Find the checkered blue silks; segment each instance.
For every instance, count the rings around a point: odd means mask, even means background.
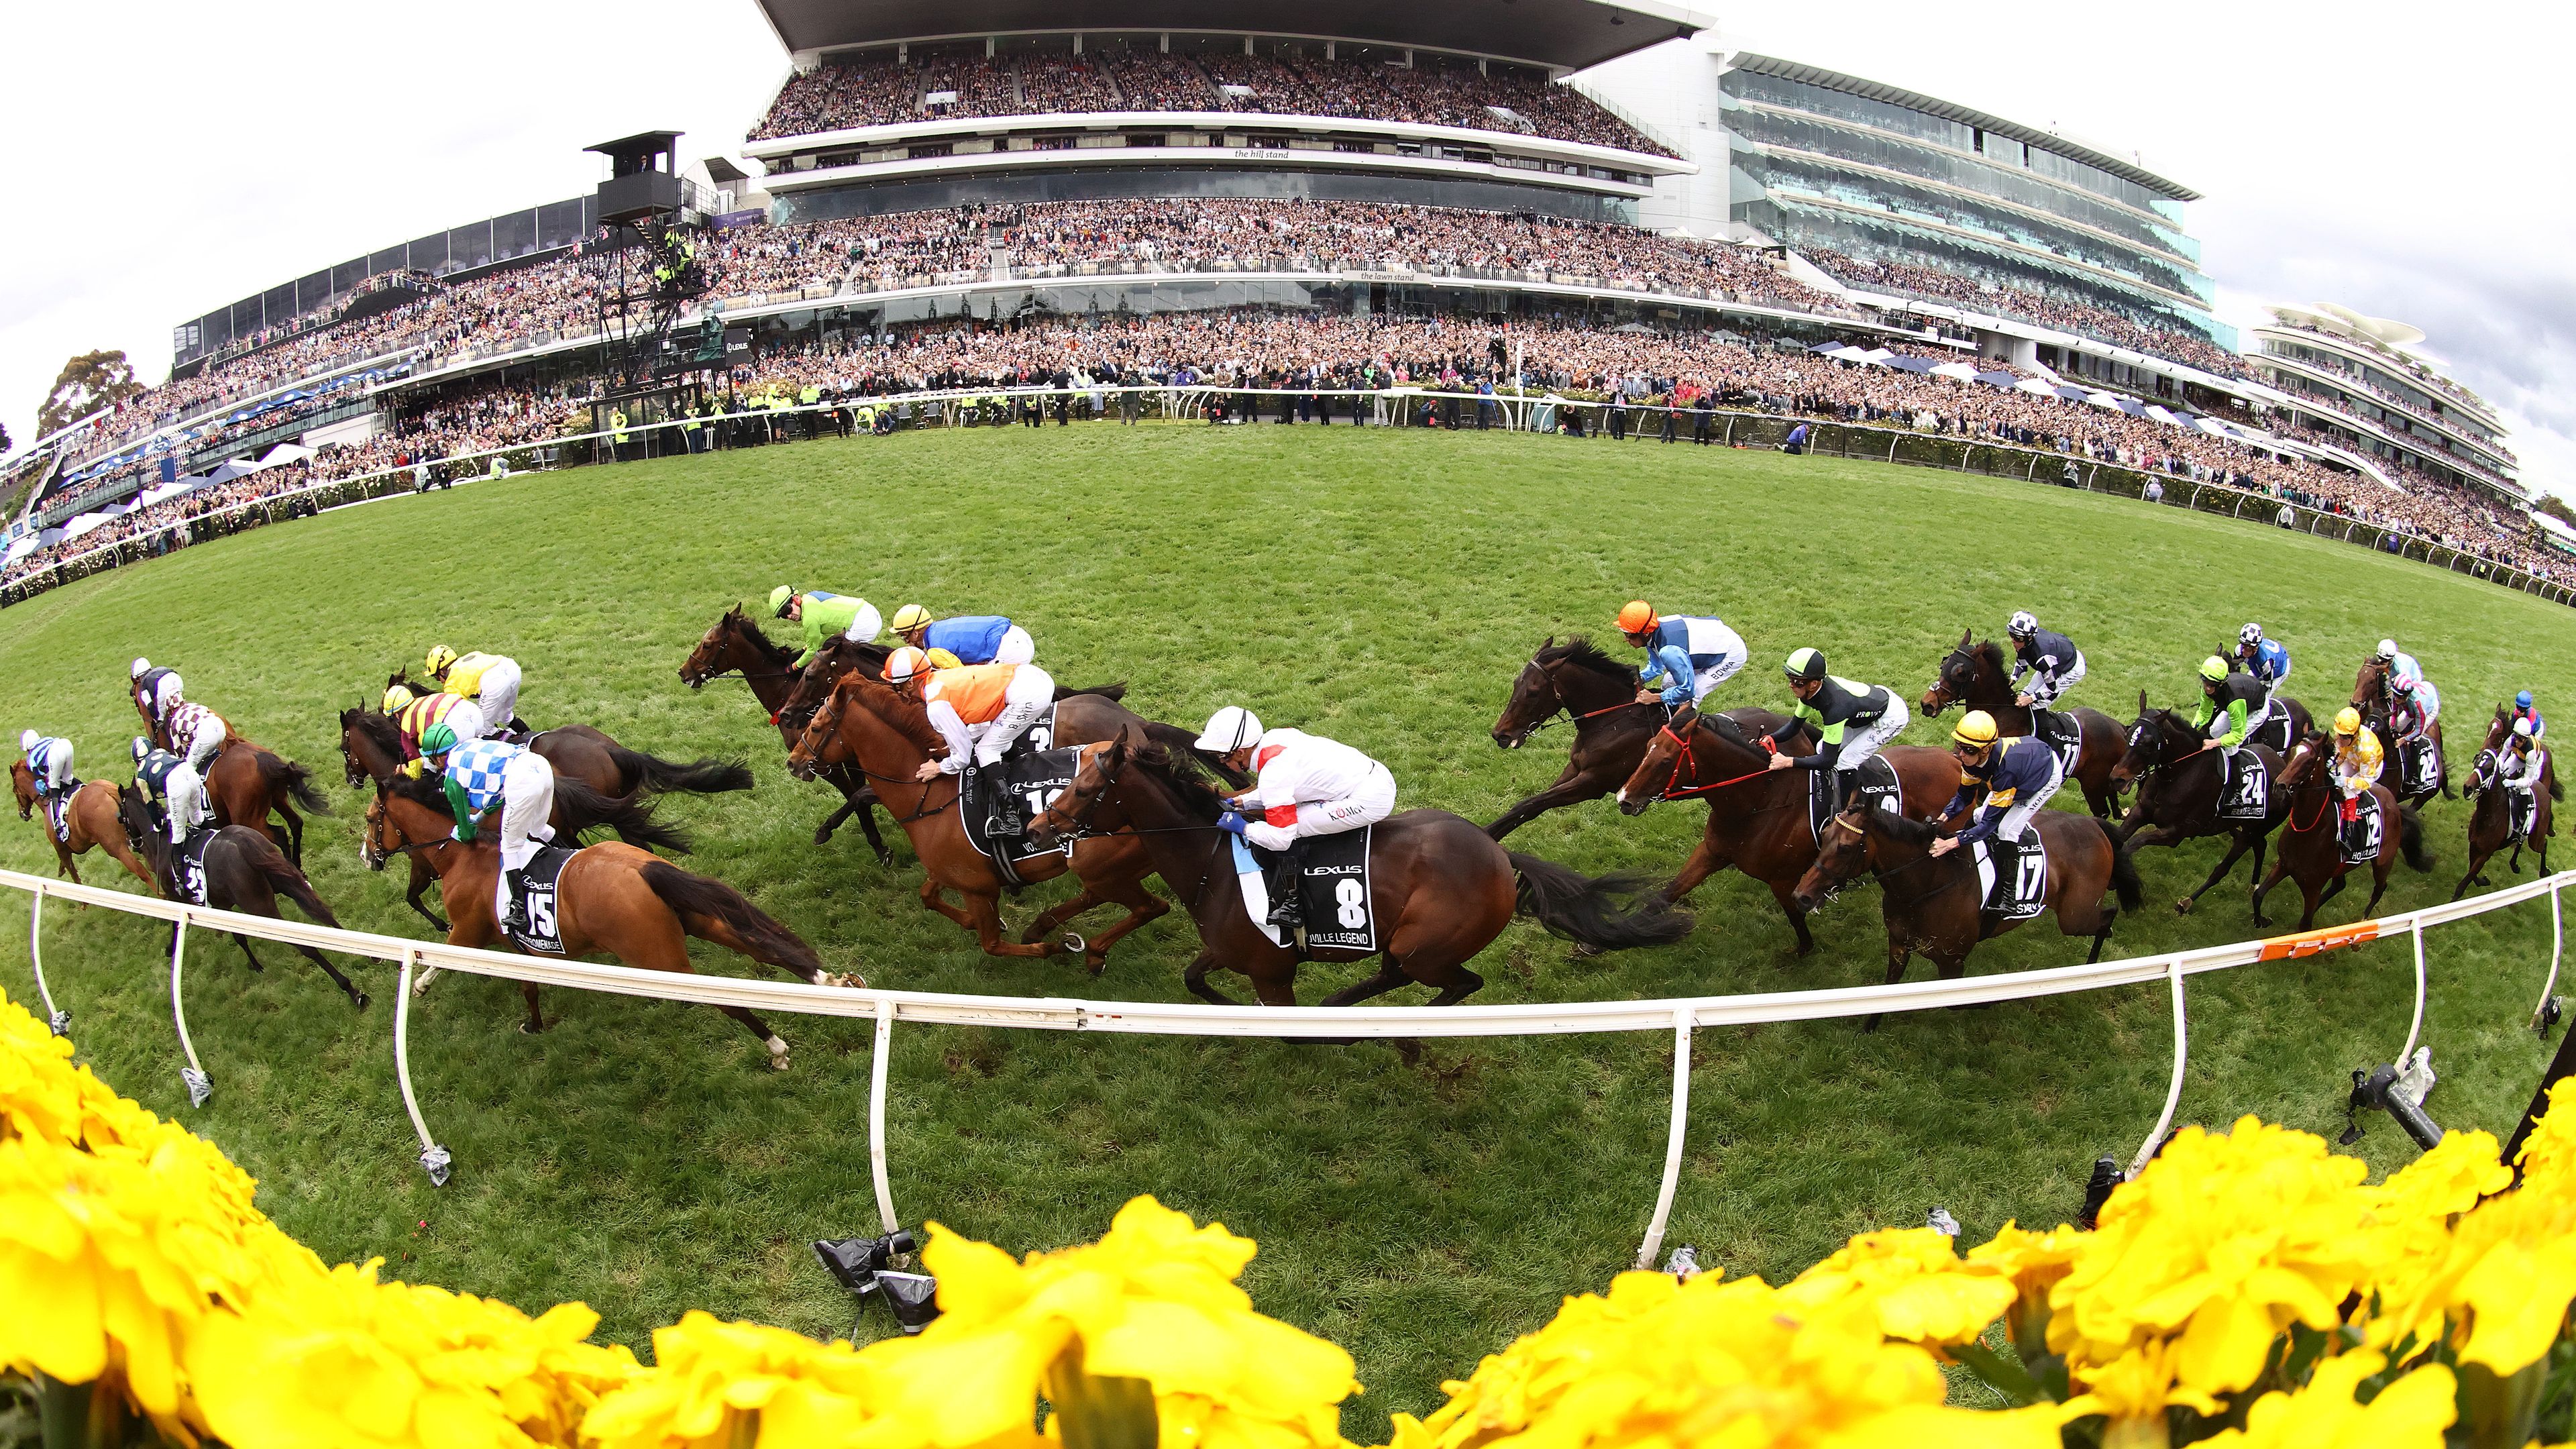
[[[510,763],[526,752],[525,747],[494,740],[472,740],[459,745],[447,756],[446,776],[466,792],[470,808],[478,813],[488,809],[503,793],[505,772]]]

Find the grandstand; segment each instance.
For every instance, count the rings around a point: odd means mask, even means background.
[[[2408,349],[2425,340],[2422,331],[2403,323],[2367,316],[2332,303],[2275,307],[2269,323],[2254,329],[2253,372],[2281,395],[2276,411],[2289,421],[2390,466],[2513,510],[2529,504],[2502,422],[2481,398]]]

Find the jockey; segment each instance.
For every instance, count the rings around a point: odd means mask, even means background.
[[[2420,681],[2392,677],[2388,719],[2392,745],[2401,747],[2427,735],[2433,716]]]
[[[130,679],[134,693],[144,701],[154,723],[163,723],[171,707],[182,701],[182,681],[175,670],[153,667],[147,659],[138,657],[131,664]]]
[[[1026,630],[1003,616],[960,616],[935,620],[921,604],[907,604],[897,609],[890,626],[894,633],[916,648],[948,651],[964,664],[1029,664],[1034,658],[1034,642]]]
[[[2265,687],[2265,705],[2270,706],[2279,688],[2293,672],[2290,652],[2278,641],[2266,637],[2259,623],[2249,622],[2241,628],[2234,657],[2246,673]]]
[[[1641,675],[1637,703],[1661,702],[1669,709],[1700,702],[1708,693],[1741,670],[1749,656],[1742,638],[1715,616],[1658,615],[1646,600],[1632,600],[1621,608],[1616,625],[1632,646],[1646,650],[1649,658]],[[1657,678],[1664,682],[1659,692],[1648,685]]]
[[[2547,753],[2539,747],[2537,733],[2530,728],[2527,721],[2516,720],[2505,747],[2497,752],[2497,781],[2517,794],[2514,819],[2518,821],[2524,808],[2531,804],[2533,789],[2540,781]]]
[[[56,814],[66,793],[73,784],[74,747],[68,740],[41,735],[32,728],[21,731],[20,743],[40,802],[48,808],[48,820],[60,840],[68,841],[68,824]]]
[[[1986,839],[1997,879],[2006,885],[2008,895],[2017,883],[2016,869],[2021,845],[2036,813],[2063,783],[2063,767],[2056,752],[2034,735],[1998,739],[1997,724],[1987,711],[1973,709],[1954,730],[1952,752],[1962,768],[1962,784],[1944,811],[1945,816],[1979,805],[1975,821],[1955,835],[1934,841],[1930,853],[1938,855]]]
[[[2222,751],[2222,765],[2231,765],[2233,754],[2270,716],[2262,685],[2248,674],[2231,672],[2225,660],[2213,654],[2204,660],[2198,671],[2203,693],[2190,722],[2206,736],[2203,749],[2216,748]]]
[[[131,748],[136,770],[135,783],[149,802],[161,808],[173,848],[184,846],[192,833],[211,819],[201,774],[180,756],[153,748],[145,737],[134,737]]]
[[[1221,756],[1230,768],[1255,775],[1255,788],[1231,800],[1219,826],[1243,836],[1251,844],[1279,854],[1266,871],[1270,904],[1268,924],[1285,928],[1303,924],[1291,847],[1297,839],[1347,832],[1385,820],[1393,811],[1398,788],[1386,766],[1339,742],[1293,729],[1265,730],[1258,718],[1242,707],[1229,705],[1213,713],[1196,743],[1197,749]]]
[[[1892,690],[1828,675],[1824,655],[1812,648],[1800,648],[1790,655],[1783,668],[1797,701],[1788,720],[1757,740],[1771,755],[1767,769],[1797,768],[1828,772],[1827,813],[1838,813],[1855,773],[1907,724],[1910,716],[1902,699]],[[1779,741],[1802,722],[1815,726],[1819,739],[1818,753],[1795,758],[1778,752]]]
[[[445,645],[432,646],[425,659],[425,670],[432,681],[439,683],[446,692],[477,702],[488,731],[525,733],[525,727],[514,714],[523,674],[516,660],[474,651],[461,656]]]
[[[490,739],[461,741],[450,726],[440,722],[426,727],[418,743],[429,767],[440,772],[455,825],[451,838],[467,843],[476,840],[478,816],[497,801],[503,804],[499,841],[502,876],[497,897],[504,930],[524,934],[529,926],[524,914],[525,870],[542,846],[555,838],[550,822],[556,779],[551,764],[522,745]]]
[[[2084,678],[2086,670],[2083,654],[2062,634],[2042,629],[2030,611],[2016,611],[2007,623],[2007,635],[2014,648],[2014,669],[2010,684],[2017,689],[2015,703],[2036,712],[2047,710],[2061,695]],[[2030,680],[2027,688],[2020,687],[2026,674]],[[2034,719],[2032,733],[2038,733],[2038,721]]]
[[[2423,718],[2423,725],[2428,728],[2438,719],[2440,704],[2438,692],[2426,678],[2415,657],[2399,649],[2392,639],[2381,639],[2375,655],[2385,666],[2392,693],[2409,690],[2416,696]]]
[[[208,771],[214,758],[229,740],[227,723],[206,707],[182,700],[174,703],[163,723],[166,736],[173,751],[182,755],[192,769],[203,775]]]
[[[406,775],[418,779],[424,769],[418,742],[430,725],[445,722],[458,741],[483,738],[489,728],[478,704],[448,691],[418,696],[402,685],[389,686],[383,699],[383,712],[396,720]]]
[[[971,764],[983,769],[994,766],[1052,703],[1055,685],[1049,676],[1032,664],[932,667],[924,651],[907,645],[892,652],[883,668],[884,679],[899,690],[910,690],[925,705],[929,720],[947,744],[946,759],[922,763],[914,778],[926,782],[940,774],[959,775]],[[1010,801],[999,791],[991,792],[988,833],[1015,834]]]
[[[782,584],[771,591],[768,602],[773,615],[802,625],[805,649],[790,667],[802,670],[818,654],[835,634],[862,643],[874,640],[882,625],[878,610],[863,598],[820,590],[806,591]]]
[[[2384,762],[2382,746],[2375,733],[2364,726],[2358,709],[2348,706],[2339,711],[2332,722],[2333,756],[2331,766],[2340,804],[2340,819],[2346,829],[2346,846],[2353,845],[2352,832],[2360,821],[2360,799],[2381,778]]]
[[[2545,738],[2545,722],[2536,707],[2531,690],[2523,689],[2516,693],[2511,720],[2517,723],[2528,723],[2530,735],[2536,740]]]

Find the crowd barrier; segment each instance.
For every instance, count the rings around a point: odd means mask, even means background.
[[[42,910],[50,897],[173,922],[169,991],[185,1084],[196,1107],[210,1100],[215,1085],[194,1048],[185,1019],[182,967],[190,929],[232,933],[398,964],[392,1053],[403,1100],[422,1149],[419,1160],[435,1184],[448,1182],[452,1156],[428,1128],[411,1079],[407,1041],[414,972],[448,970],[546,986],[771,1012],[873,1019],[874,1042],[868,1115],[870,1174],[884,1232],[898,1229],[885,1146],[889,1048],[896,1023],[1214,1037],[1388,1039],[1672,1032],[1674,1059],[1669,1132],[1660,1183],[1636,1262],[1650,1267],[1658,1256],[1677,1190],[1684,1153],[1693,1039],[1696,1029],[1855,1017],[2012,1001],[2162,982],[2169,988],[2174,1024],[2174,1063],[2162,1111],[2127,1170],[2142,1169],[2172,1125],[2189,1060],[2185,979],[2192,974],[2297,958],[2405,934],[2413,941],[2414,1003],[2406,1041],[2393,1060],[2403,1064],[2421,1040],[2428,989],[2423,936],[2431,928],[2548,896],[2552,927],[2550,961],[2532,1020],[2541,1022],[2555,990],[2564,943],[2562,892],[2576,872],[2563,872],[2472,898],[2301,933],[2087,965],[1897,984],[1636,1001],[1331,1008],[1128,1002],[911,992],[658,972],[617,965],[555,960],[245,915],[0,869],[0,886],[30,893],[30,969],[55,1033],[67,1033],[70,1014],[56,1002],[42,962]]]

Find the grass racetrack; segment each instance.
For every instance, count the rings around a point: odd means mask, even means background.
[[[2192,665],[2250,617],[2296,651],[2291,693],[2327,714],[2368,645],[2393,632],[2442,687],[2456,778],[2493,703],[2520,686],[2565,706],[2576,614],[2423,566],[2270,529],[2047,487],[1764,453],[1491,434],[1096,426],[906,434],[516,478],[258,531],[72,585],[0,615],[0,722],[74,738],[84,774],[125,778],[126,662],[147,654],[251,737],[315,768],[339,809],[306,836],[316,887],[352,927],[418,937],[399,873],[363,870],[332,717],[434,641],[513,654],[528,671],[520,713],[540,725],[588,721],[654,754],[748,756],[756,790],[663,805],[700,842],[689,866],[725,879],[875,986],[1173,1000],[1196,937],[1180,911],[1126,941],[1096,982],[1072,959],[996,961],[918,904],[911,852],[880,870],[854,828],[811,846],[833,792],[788,778],[776,735],[737,679],[690,694],[675,671],[715,615],[784,581],[1023,621],[1060,682],[1126,681],[1142,714],[1193,726],[1222,702],[1344,739],[1390,764],[1403,797],[1488,821],[1562,766],[1563,730],[1507,755],[1486,737],[1516,669],[1547,634],[1602,637],[1623,599],[1727,617],[1756,658],[1716,699],[1779,707],[1778,659],[1812,642],[1839,673],[1919,694],[1943,648],[2025,606],[2084,646],[2091,673],[2073,699],[2128,719],[2142,687],[2161,705],[2190,697]],[[275,947],[255,977],[229,943],[191,933],[189,1022],[218,1094],[192,1112],[179,1085],[160,926],[56,905],[46,913],[48,971],[85,1057],[116,1087],[210,1135],[262,1181],[261,1206],[324,1255],[535,1307],[578,1297],[628,1343],[693,1306],[835,1336],[851,1316],[805,1242],[873,1228],[865,1133],[870,1024],[778,1016],[795,1069],[772,1075],[748,1035],[709,1009],[549,991],[550,1033],[522,1037],[514,985],[451,975],[417,1005],[411,1049],[424,1112],[458,1163],[447,1189],[425,1182],[391,1068],[391,969],[358,969],[377,1003],[360,1018],[310,965]],[[888,1127],[896,1207],[1021,1251],[1091,1239],[1139,1191],[1260,1240],[1247,1283],[1261,1308],[1351,1347],[1368,1388],[1347,1428],[1375,1438],[1389,1410],[1428,1411],[1440,1383],[1626,1265],[1653,1202],[1668,1110],[1670,1039],[1659,1035],[1430,1042],[1416,1067],[1392,1050],[908,1026],[896,1033]],[[1731,1274],[1791,1275],[1855,1232],[1950,1208],[1972,1236],[2073,1215],[2093,1156],[2132,1153],[2160,1107],[2172,1059],[2167,993],[2159,986],[1964,1011],[1699,1033],[1686,1165],[1670,1237]],[[2408,1029],[2412,960],[2404,940],[2194,979],[2183,1123],[2253,1113],[2332,1136],[2352,1067],[2387,1060]],[[1479,958],[1487,1002],[1641,997],[1875,983],[1884,961],[1876,892],[1858,888],[1816,921],[1820,951],[1800,962],[1768,893],[1733,873],[1700,889],[1697,933],[1677,947],[1583,961],[1524,921]],[[2548,909],[2537,903],[2430,934],[2433,1115],[2447,1126],[2510,1130],[2548,1050],[2523,1026],[2548,961]],[[1585,870],[1672,871],[1701,830],[1697,805],[1623,819],[1607,800],[1542,817],[1510,844]],[[2118,923],[2114,956],[2252,937],[2243,867],[2186,919],[2170,908],[2217,856],[2211,841],[2140,854],[2148,905]],[[2466,807],[2439,800],[2426,812],[2434,872],[2395,871],[2385,911],[2442,900],[2459,877]],[[1975,953],[1976,973],[2076,963],[2086,948],[2043,918]],[[11,824],[0,862],[51,874],[40,826]],[[2382,1116],[2357,1149],[2383,1172],[2413,1150]],[[1368,970],[1309,966],[1304,1001]],[[1013,930],[1068,884],[1004,904]],[[2331,902],[2322,920],[2351,920],[2367,889]],[[16,945],[6,989],[33,995]],[[1907,742],[1947,738],[1918,717]]]

